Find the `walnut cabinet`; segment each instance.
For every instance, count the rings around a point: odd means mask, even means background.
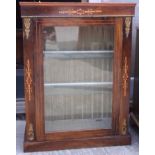
[[[132,16],[134,16],[135,3],[56,3],[40,2],[20,2],[21,14],[23,21],[24,57],[24,71],[25,89],[26,111],[26,124],[24,146],[24,151],[35,151],[52,150],[87,147],[94,147],[112,145],[126,145],[131,143],[131,138],[128,132],[129,91],[129,87],[131,48]]]

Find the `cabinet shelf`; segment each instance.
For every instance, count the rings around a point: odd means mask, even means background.
[[[102,94],[104,92],[111,92],[112,90],[112,84],[113,86],[112,82],[87,82],[83,83],[46,83],[44,84],[45,88],[44,87],[46,96],[61,95],[70,95],[68,96],[75,95],[79,95],[86,96],[90,95],[90,98],[94,93],[94,95],[97,94]]]
[[[85,58],[112,58],[114,51],[112,50],[100,50],[102,51],[98,50],[100,51],[45,51],[43,52],[46,59],[47,58],[67,58],[71,59],[70,58],[74,59]]]
[[[45,83],[44,86],[47,87],[99,87],[108,86],[112,86],[112,82],[80,82],[76,83]]]

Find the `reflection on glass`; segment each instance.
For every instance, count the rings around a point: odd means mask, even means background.
[[[112,96],[113,80],[113,76],[114,32],[113,26],[81,26],[79,27],[75,26],[69,27],[64,26],[60,27],[45,27],[43,31],[44,37],[44,90],[45,112],[45,132],[64,131],[88,130],[95,129],[111,129],[112,121]]]
[[[114,45],[113,43],[114,35],[114,31],[112,26],[87,26],[75,27],[77,26],[71,27],[60,27],[56,26],[58,27],[46,27],[43,32],[44,34],[45,41],[44,48],[45,51],[74,51],[79,50],[77,51],[85,50],[89,50],[112,50]]]

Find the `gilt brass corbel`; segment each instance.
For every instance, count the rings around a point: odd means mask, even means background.
[[[30,28],[31,22],[30,18],[24,18],[24,32],[27,40],[29,38]]]

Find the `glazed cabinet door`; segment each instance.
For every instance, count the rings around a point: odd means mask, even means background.
[[[103,19],[99,18],[94,20],[90,18],[80,19],[73,19],[69,18],[65,19],[59,19],[41,19],[36,22],[37,31],[36,36],[36,44],[35,67],[36,75],[35,79],[36,125],[36,136],[37,140],[61,140],[67,137],[68,138],[93,137],[94,135],[99,136],[119,134],[118,133],[119,113],[118,112],[119,107],[121,63],[122,25],[122,21],[120,18],[116,19],[115,18]]]

